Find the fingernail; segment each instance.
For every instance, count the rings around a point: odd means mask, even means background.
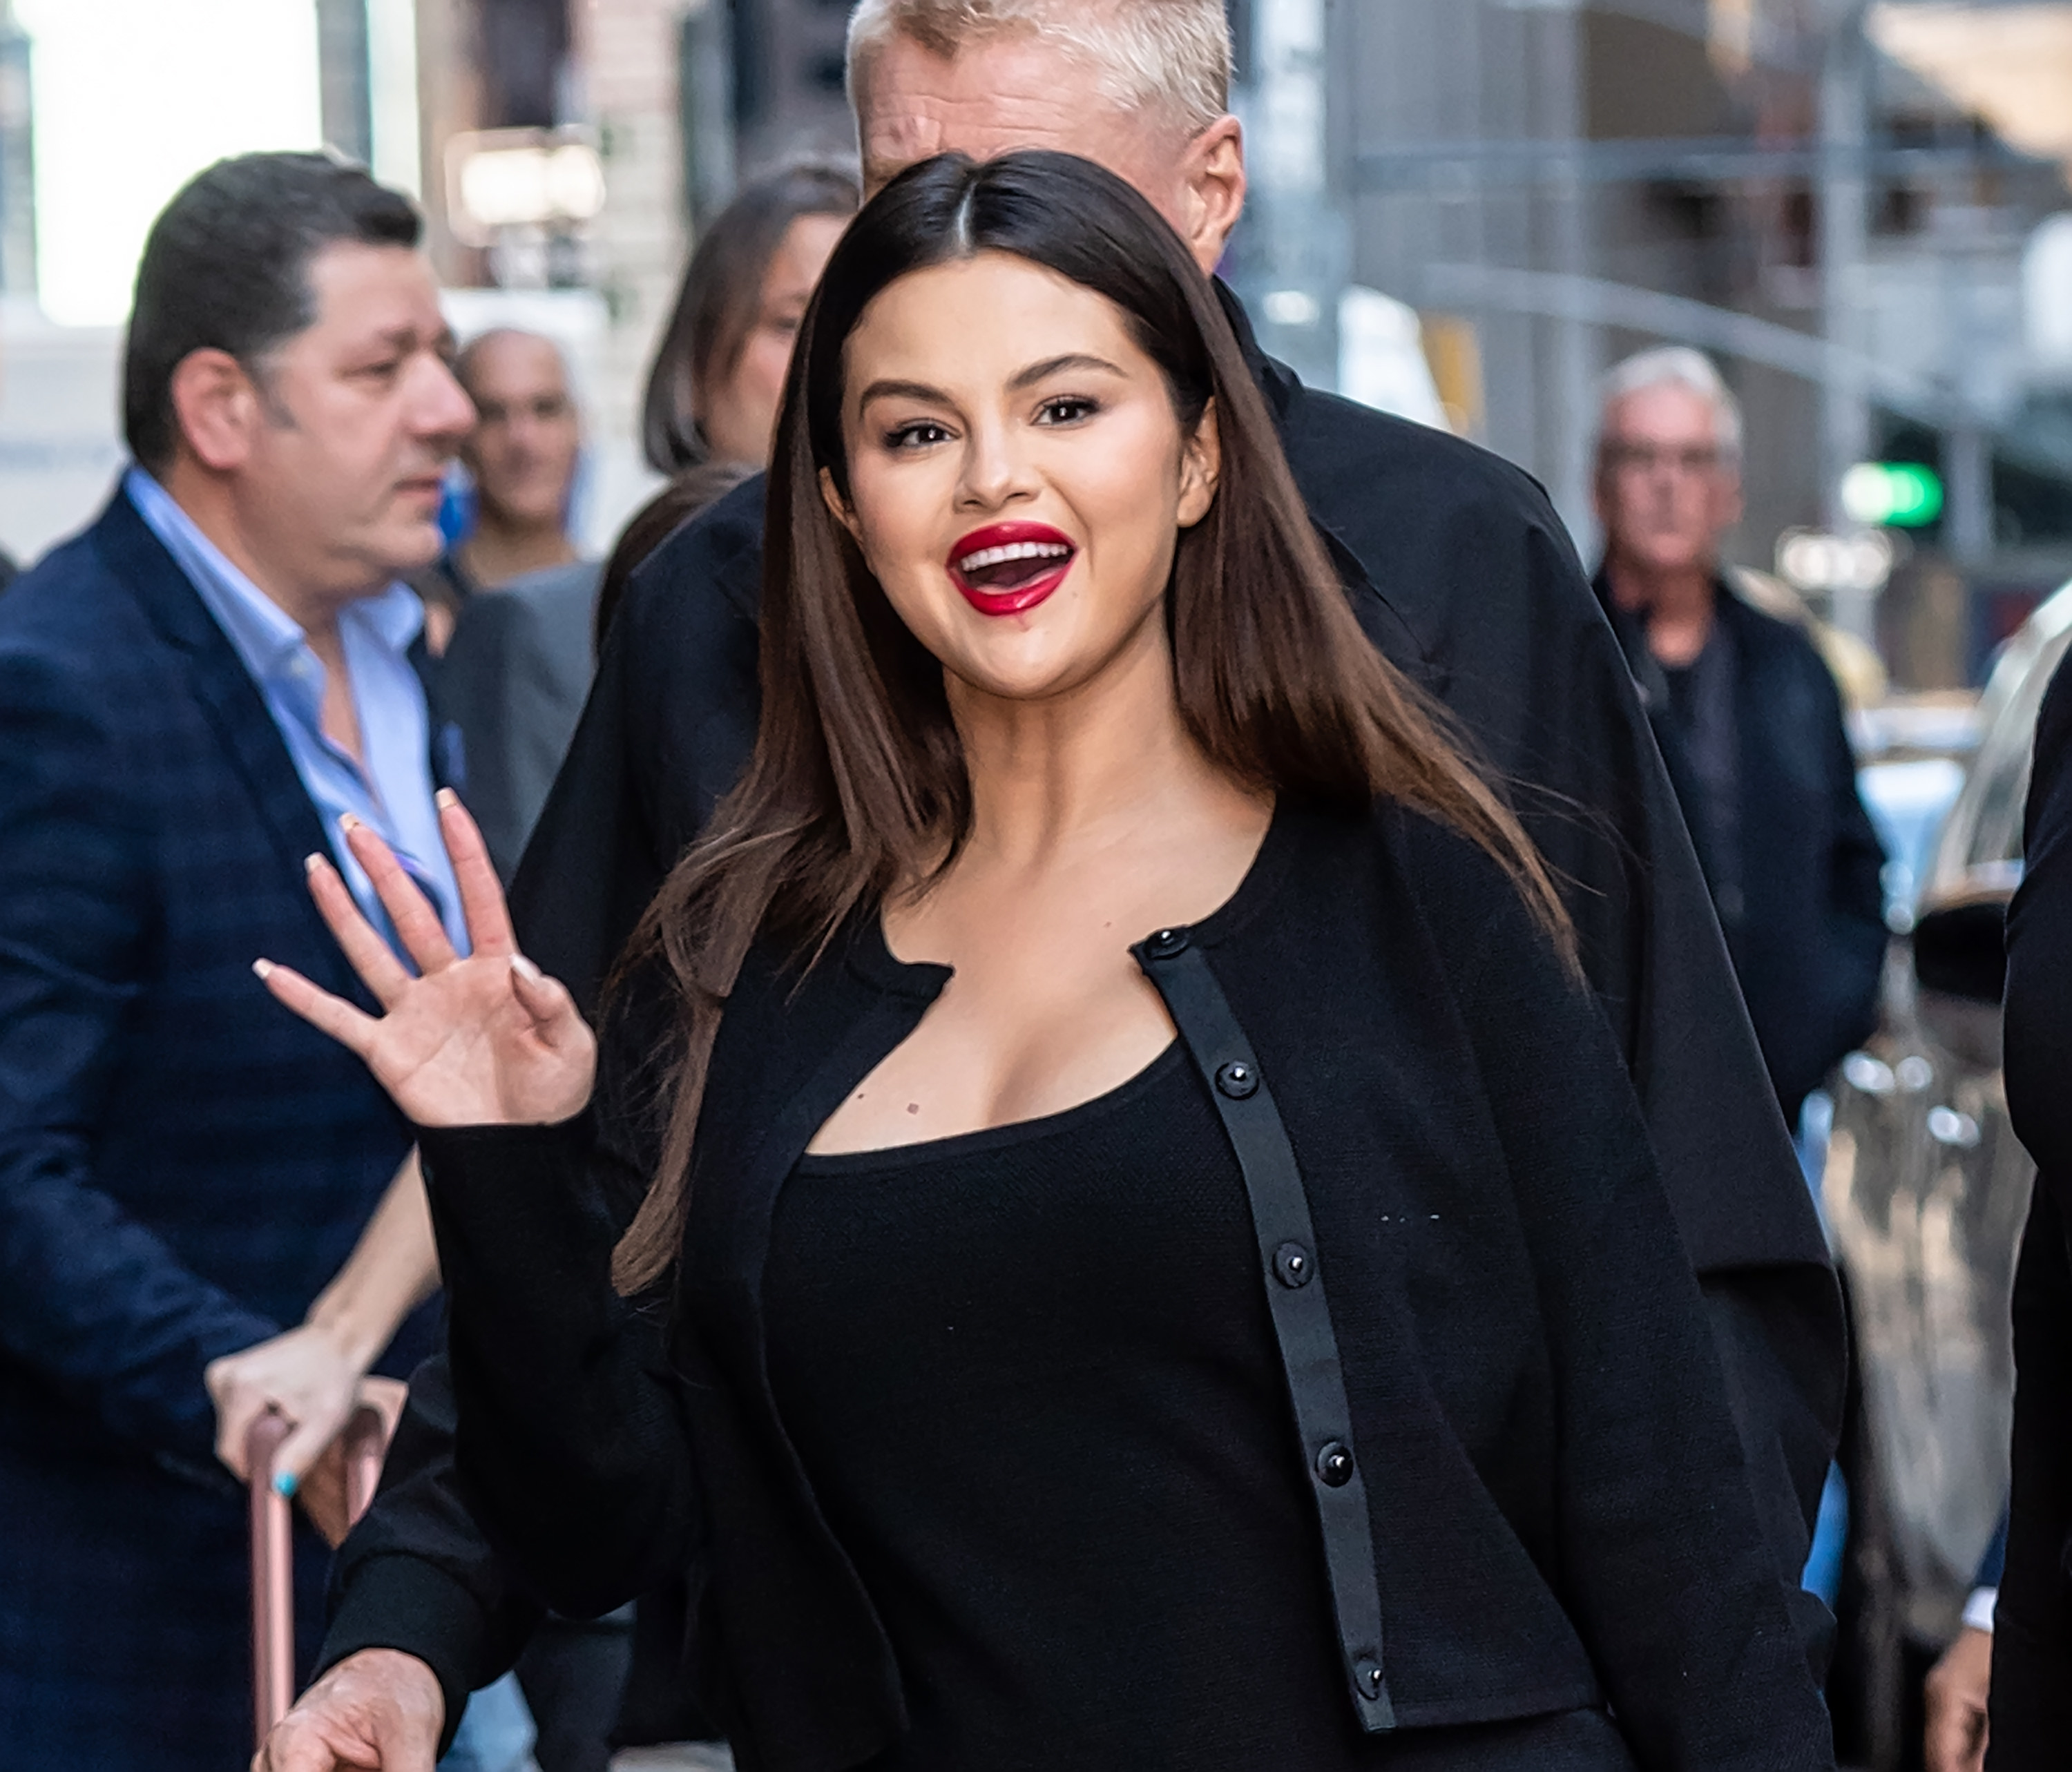
[[[297,1478],[291,1473],[283,1471],[276,1474],[273,1481],[273,1486],[276,1493],[284,1498],[290,1499],[295,1494],[298,1486]]]
[[[326,858],[319,853],[312,853],[305,857],[306,874],[314,874],[326,865]]]
[[[263,981],[269,977],[274,967],[273,963],[265,958],[259,958],[252,962],[252,969],[257,976]]]
[[[450,808],[458,807],[460,804],[457,793],[450,787],[442,787],[435,791],[435,801],[441,808]]]
[[[340,816],[339,824],[342,830],[348,833],[360,826],[360,822],[355,815],[347,812]]]
[[[536,983],[541,981],[543,975],[537,965],[523,955],[514,955],[510,961],[512,970],[529,982]]]

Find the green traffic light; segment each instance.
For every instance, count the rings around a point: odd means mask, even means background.
[[[1944,488],[1939,475],[1931,468],[1918,463],[1863,463],[1848,470],[1841,485],[1841,500],[1844,512],[1852,521],[1868,526],[1918,528],[1932,524],[1941,516],[1944,504]]]

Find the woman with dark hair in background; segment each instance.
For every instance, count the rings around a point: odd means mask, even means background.
[[[810,160],[783,167],[745,184],[700,238],[648,375],[643,407],[643,448],[649,464],[672,482],[627,524],[604,573],[595,614],[595,639],[598,650],[631,574],[670,532],[766,464],[794,339],[821,269],[861,201],[857,179],[849,168]]]
[[[1770,1772],[1832,1766],[1825,1716],[1772,1577],[1714,1345],[1623,1065],[1577,968],[1573,934],[1537,851],[1422,697],[1364,639],[1305,513],[1223,310],[1182,243],[1134,191],[1086,162],[1026,152],[982,164],[945,155],[894,179],[835,249],[791,367],[769,495],[760,728],[747,775],[661,890],[623,966],[600,1048],[568,993],[523,958],[466,812],[444,813],[475,947],[462,960],[380,845],[352,837],[420,970],[388,956],[330,871],[312,873],[317,902],[384,1013],[376,1018],[262,962],[274,995],[356,1050],[419,1125],[447,1283],[461,1472],[527,1579],[556,1605],[595,1611],[694,1563],[705,1572],[704,1686],[746,1763],[778,1772],[1176,1766]]]

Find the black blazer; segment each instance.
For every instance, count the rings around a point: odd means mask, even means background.
[[[1643,1768],[1796,1768],[1831,1765],[1827,1719],[1773,1578],[1708,1325],[1616,1046],[1506,879],[1483,853],[1420,817],[1283,809],[1234,900],[1196,929],[1153,934],[1136,950],[1216,1096],[1248,1188],[1293,1408],[1286,1454],[1310,1472],[1344,1660],[1346,1699],[1370,1730],[1479,1722],[1610,1703]],[[691,1215],[672,1330],[610,1297],[606,1275],[614,1230],[656,1161],[650,1013],[618,1018],[593,1113],[561,1126],[422,1134],[448,1296],[461,1478],[515,1562],[549,1605],[586,1614],[615,1605],[694,1560],[708,1573],[706,1694],[745,1768],[810,1772],[858,1764],[897,1737],[904,1711],[893,1652],[791,1448],[767,1378],[760,1283],[775,1199],[825,1116],[918,1023],[949,973],[894,960],[870,918],[810,969],[767,942],[753,954],[722,1020],[693,1161]]]
[[[2040,712],[2025,833],[2025,875],[2008,911],[2004,1034],[2005,1089],[2013,1128],[2039,1167],[2012,1305],[2017,1379],[2014,1402],[2011,1495],[2005,1558],[1995,1620],[1988,1766],[1990,1772],[2060,1772],[2072,1749],[2072,1252],[2067,1252],[2067,1224],[2072,1222],[2072,673],[2058,669]]]
[[[1832,674],[1803,630],[1754,608],[1720,584],[1716,614],[1733,647],[1738,760],[1740,865],[1732,899],[1719,905],[1728,945],[1774,1087],[1788,1120],[1794,1122],[1805,1096],[1874,1029],[1887,941],[1881,876],[1886,857],[1857,790],[1856,766]],[[1682,735],[1668,715],[1667,684],[1638,621],[1613,607],[1601,575],[1597,586],[1632,666],[1679,803],[1693,807],[1700,791]],[[1701,862],[1716,891],[1720,875],[1700,822],[1692,826]]]
[[[1817,1660],[1832,1622],[1799,1580],[1840,1416],[1844,1368],[1839,1297],[1822,1236],[1741,1002],[1700,871],[1623,656],[1544,493],[1521,471],[1470,443],[1309,389],[1258,351],[1240,308],[1225,298],[1249,364],[1267,398],[1297,481],[1365,631],[1386,655],[1440,698],[1474,748],[1515,786],[1528,828],[1569,892],[1593,991],[1640,1096],[1669,1196],[1725,1355],[1778,1583]],[[661,878],[739,775],[755,731],[763,486],[759,478],[735,490],[671,537],[636,575],[607,643],[591,698],[512,892],[513,915],[528,952],[588,1002]],[[435,1363],[413,1379],[411,1417],[389,1463],[388,1489],[341,1553],[337,1610],[323,1664],[372,1644],[405,1648],[438,1670],[454,1714],[467,1690],[503,1671],[534,1612],[473,1528],[445,1453],[450,1408],[443,1368]]]

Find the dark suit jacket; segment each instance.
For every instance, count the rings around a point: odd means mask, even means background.
[[[1309,389],[1258,352],[1234,299],[1228,306],[1305,500],[1366,630],[1383,652],[1445,703],[1474,746],[1515,785],[1530,830],[1570,892],[1591,983],[1640,1095],[1677,1221],[1711,1305],[1776,1567],[1811,1648],[1823,1659],[1831,1620],[1797,1585],[1841,1409],[1844,1367],[1839,1297],[1820,1231],[1737,990],[1700,869],[1623,657],[1544,493],[1525,474],[1473,445]],[[638,574],[610,638],[588,708],[513,889],[513,908],[530,952],[589,1002],[655,888],[742,769],[755,732],[763,486],[742,486],[672,537]],[[525,1614],[437,1460],[448,1383],[436,1367],[422,1378],[430,1416],[413,1425],[393,1504],[379,1503],[341,1559],[342,1598],[324,1659],[379,1642],[421,1654],[455,1692],[495,1673]]]
[[[360,1063],[267,1000],[249,968],[261,954],[292,964],[337,992],[358,990],[305,891],[302,861],[326,837],[257,687],[173,561],[120,493],[89,531],[54,552],[0,599],[0,1744],[9,1772],[147,1766],[220,1772],[249,1753],[247,1569],[242,1495],[216,1462],[204,1365],[294,1324],[344,1260],[408,1146],[407,1130]],[[304,1601],[320,1601],[322,1548],[304,1543]]]
[[[465,801],[480,828],[501,878],[509,882],[567,750],[588,693],[593,668],[593,621],[601,568],[597,562],[579,562],[530,574],[467,599],[435,676],[436,717],[457,726],[462,737]]]
[[[2009,1518],[1995,1618],[1988,1772],[2059,1772],[2072,1753],[2072,1257],[2066,1232],[2072,1222],[2072,672],[2059,668],[2040,712],[2025,834],[2025,875],[2008,911],[2004,1035],[2005,1087],[2013,1128],[2038,1165],[2038,1175],[2017,1270],[2012,1307],[2016,1369]]]
[[[1787,1121],[1794,1124],[1804,1098],[1874,1028],[1887,935],[1880,876],[1886,858],[1858,791],[1855,764],[1833,676],[1803,630],[1751,606],[1723,584],[1717,588],[1717,619],[1729,637],[1735,670],[1740,861],[1732,900],[1720,906],[1729,947],[1761,1048]],[[1670,717],[1666,681],[1638,621],[1612,608],[1603,578],[1597,585],[1632,665],[1672,783],[1688,812],[1699,806],[1700,791],[1682,734]],[[1691,818],[1708,882],[1720,878],[1705,839],[1705,820]]]
[[[1252,1081],[1223,1112],[1248,1189],[1292,1408],[1256,1424],[1301,1481],[1288,1493],[1325,1553],[1302,1577],[1335,1624],[1347,1678],[1343,1723],[1424,1731],[1609,1704],[1634,1752],[1575,1762],[1708,1772],[1809,1772],[1833,1765],[1827,1725],[1760,1531],[1716,1352],[1630,1085],[1610,1034],[1496,863],[1458,836],[1396,808],[1327,811],[1285,801],[1232,900],[1193,928],[1140,947],[1205,1087],[1242,1060]],[[900,1735],[925,1681],[969,1671],[902,1666],[874,1608],[868,1560],[829,1523],[875,1505],[800,1460],[771,1376],[780,1329],[763,1284],[777,1199],[814,1131],[929,1009],[949,971],[893,958],[871,907],[806,968],[788,942],[759,944],[728,997],[692,1158],[690,1206],[668,1338],[653,1302],[618,1300],[607,1281],[618,1202],[639,1198],[660,1156],[652,1057],[673,993],[647,980],[607,1030],[595,1109],[560,1126],[426,1132],[422,1147],[449,1293],[461,1478],[529,1580],[557,1606],[601,1610],[692,1564],[706,1571],[705,1692],[746,1772],[824,1772],[863,1764]],[[983,1438],[943,1452],[950,1486],[993,1479]],[[1114,1593],[1116,1632],[1185,1632]],[[1079,1546],[1046,1538],[1039,1516],[1023,1558],[1072,1562]],[[1281,1278],[1288,1236],[1315,1252],[1299,1289]],[[1346,1447],[1350,1474],[1312,1475],[1318,1445]],[[936,1322],[958,1319],[959,1277],[943,1274]],[[1313,1745],[1339,1732],[1314,1717],[1293,1734]],[[844,1252],[823,1248],[803,1259],[832,1272]],[[1486,1763],[1465,1740],[1453,1764]]]

